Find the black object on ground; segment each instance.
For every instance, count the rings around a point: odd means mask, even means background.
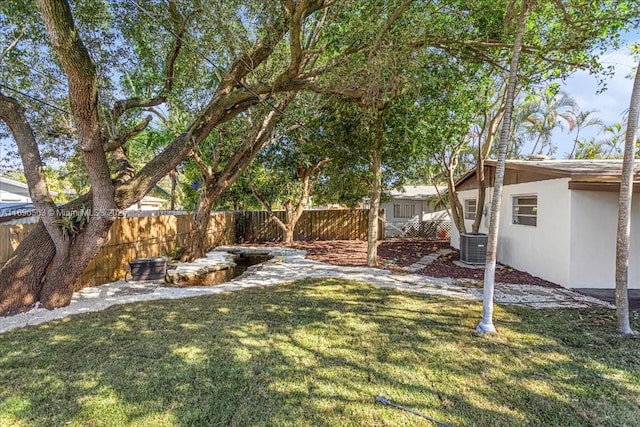
[[[165,257],[157,257],[155,258],[144,258],[132,260],[129,264],[129,271],[132,277],[131,281],[155,281],[164,279],[167,271],[167,263],[168,259]],[[125,281],[126,279],[126,273],[125,275]]]

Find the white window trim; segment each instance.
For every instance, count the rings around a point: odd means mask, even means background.
[[[475,220],[476,216],[477,208],[477,199],[473,198],[463,199],[464,220]],[[471,202],[472,200],[475,206],[475,207],[474,211],[470,211],[468,208],[467,202]]]
[[[394,218],[407,219],[411,219],[415,217],[416,207],[414,203],[394,203],[393,206],[394,214]],[[396,206],[398,208],[396,211]],[[398,215],[395,214],[398,213]]]
[[[537,227],[538,196],[537,194],[521,194],[517,195],[513,195],[511,198],[511,223],[514,225],[518,225],[528,227]],[[522,207],[533,207],[536,214],[524,214],[516,213],[516,208]],[[531,204],[516,204],[516,199],[533,198],[535,197],[536,200],[535,205]],[[519,222],[516,222],[516,217],[529,218],[535,218],[535,224],[527,224]]]

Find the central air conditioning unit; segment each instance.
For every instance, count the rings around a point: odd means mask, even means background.
[[[484,264],[486,261],[487,234],[460,234],[460,261],[461,261],[467,264]]]

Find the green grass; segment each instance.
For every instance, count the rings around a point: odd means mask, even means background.
[[[494,318],[501,334],[482,338],[472,331],[481,314],[481,303],[423,296],[339,280],[319,280],[198,298],[130,304],[0,335],[0,426],[246,426],[263,425],[286,426],[428,426],[433,424],[414,415],[373,402],[377,393],[454,426],[506,426],[529,425],[552,426],[631,426],[640,424],[640,340],[616,337],[612,310],[535,310],[498,307]],[[634,327],[640,328],[640,318],[633,316]]]

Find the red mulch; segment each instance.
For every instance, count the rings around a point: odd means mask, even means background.
[[[448,248],[452,249],[448,241],[430,241],[422,239],[392,239],[379,242],[378,247],[378,266],[399,272],[404,272],[401,268],[413,264],[424,256],[443,248]],[[307,251],[307,258],[318,261],[343,266],[366,266],[366,259],[367,241],[355,241],[335,240],[333,241],[303,241],[294,243],[293,248]],[[450,255],[442,256],[417,274],[435,277],[467,278],[482,281],[484,274],[484,268],[470,268],[458,266],[453,262],[459,260],[459,252],[455,250]],[[527,284],[554,287],[560,287],[559,285],[511,268],[499,265],[496,271],[495,281],[501,283]],[[271,242],[263,243],[247,243],[246,246],[285,246],[281,243]]]

